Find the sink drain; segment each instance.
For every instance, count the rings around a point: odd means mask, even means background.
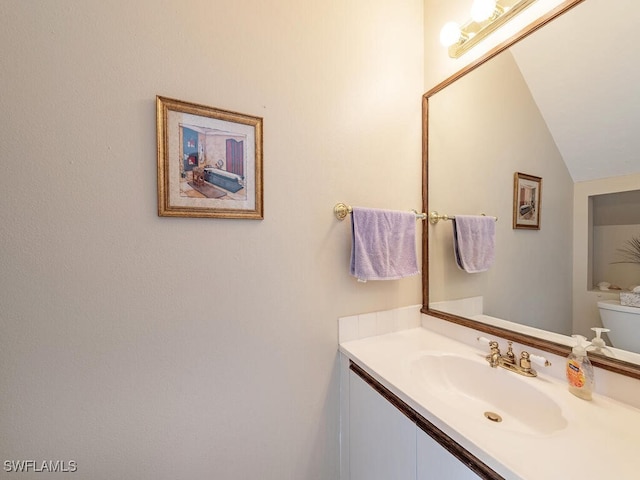
[[[484,416],[491,421],[494,422],[498,423],[502,421],[502,417],[498,414],[494,412],[492,412],[488,411],[484,413]]]

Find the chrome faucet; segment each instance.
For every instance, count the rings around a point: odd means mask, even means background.
[[[532,355],[525,351],[521,352],[519,360],[516,362],[516,356],[513,351],[512,342],[508,340],[508,347],[507,352],[503,355],[500,351],[498,342],[492,340],[490,341],[483,337],[478,337],[478,341],[483,341],[488,342],[490,349],[490,353],[485,357],[491,367],[494,368],[501,367],[524,376],[532,377],[536,377],[537,373],[532,367],[532,359],[544,366],[549,366],[552,364],[545,358],[540,356]]]

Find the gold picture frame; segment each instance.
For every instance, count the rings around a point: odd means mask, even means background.
[[[513,229],[540,229],[541,200],[542,178],[518,172],[514,174],[513,225]]]
[[[263,183],[262,118],[164,97],[156,96],[157,131],[157,156],[158,216],[259,219],[263,219]]]

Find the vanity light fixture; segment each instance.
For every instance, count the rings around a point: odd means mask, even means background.
[[[489,35],[536,1],[537,0],[474,0],[471,9],[471,19],[461,26],[455,22],[447,22],[443,27],[440,33],[440,43],[448,48],[450,58],[458,58]]]

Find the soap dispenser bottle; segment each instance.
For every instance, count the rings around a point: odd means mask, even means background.
[[[592,400],[592,393],[594,382],[594,373],[592,365],[588,358],[585,346],[583,344],[586,340],[585,336],[577,335],[571,335],[576,339],[576,343],[567,359],[566,366],[566,374],[569,391],[576,396],[583,399],[588,400]]]
[[[603,332],[604,333],[610,332],[610,329],[597,327],[592,327],[591,330],[596,332],[596,336],[591,340],[590,345],[587,349],[591,349],[597,353],[601,353],[605,350],[610,350],[608,349],[604,340],[601,336]]]

